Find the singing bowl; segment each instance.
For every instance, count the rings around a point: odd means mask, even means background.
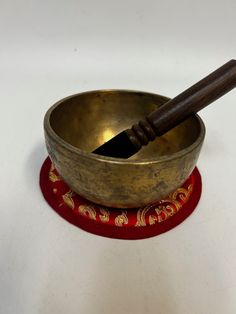
[[[117,90],[98,90],[73,95],[59,101],[48,110],[44,119],[44,127],[47,150],[52,161],[59,174],[72,190],[90,201],[109,207],[127,208],[140,207],[164,198],[171,192],[180,187],[191,173],[195,166],[201,149],[205,134],[204,124],[198,115],[194,115],[161,137],[145,146],[134,156],[128,159],[110,158],[91,153],[95,149],[121,131],[129,127],[169,100],[169,98],[160,95],[137,91]]]

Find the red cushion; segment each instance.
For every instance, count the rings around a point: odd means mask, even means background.
[[[188,217],[193,211],[197,205],[201,195],[201,190],[202,186],[200,173],[196,167],[191,175],[181,187],[166,197],[166,198],[151,205],[148,205],[142,208],[126,209],[121,209],[109,208],[98,205],[91,202],[71,191],[67,184],[63,182],[53,165],[48,157],[42,165],[40,176],[40,185],[43,195],[50,206],[63,218],[74,225],[87,231],[95,234],[112,238],[127,239],[142,239],[158,235],[175,227]]]

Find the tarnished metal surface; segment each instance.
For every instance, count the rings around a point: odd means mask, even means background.
[[[49,109],[45,116],[44,124],[46,143],[49,154],[56,168],[62,177],[75,192],[92,201],[106,206],[117,207],[139,207],[161,199],[180,186],[186,179],[194,168],[204,139],[205,129],[202,120],[197,116],[192,117],[160,138],[142,148],[138,154],[127,160],[105,157],[89,153],[118,133],[144,117],[169,99],[159,95],[134,91],[110,90],[101,90],[74,95],[61,100]]]

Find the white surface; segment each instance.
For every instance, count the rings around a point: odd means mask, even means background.
[[[170,232],[147,240],[131,241],[113,240],[92,235],[70,225],[52,211],[42,197],[38,184],[39,169],[46,155],[42,127],[44,113],[54,102],[65,96],[82,91],[103,88],[118,88],[137,89],[174,96],[230,59],[236,57],[235,24],[236,1],[232,0],[218,1],[120,1],[6,1],[0,0],[0,122],[1,145],[0,164],[0,314],[74,313],[97,314],[119,313],[204,314],[236,314],[236,235],[235,134],[236,92],[232,92],[201,113],[207,128],[206,140],[198,164],[203,180],[203,194],[198,208],[188,220]]]

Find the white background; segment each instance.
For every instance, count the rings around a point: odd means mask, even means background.
[[[110,313],[211,314],[236,314],[236,215],[235,116],[236,91],[231,92],[200,113],[206,125],[207,135],[198,164],[203,180],[203,195],[194,214],[178,227],[163,235],[149,239],[136,241],[112,240],[87,233],[69,224],[54,213],[43,199],[38,184],[39,169],[46,156],[42,126],[45,111],[56,101],[73,93],[102,88],[126,88],[154,92],[173,97],[230,59],[236,57],[236,4],[235,0],[124,1],[58,0],[26,1],[0,0],[0,7],[0,229],[0,314],[40,314],[65,313],[106,314]]]

